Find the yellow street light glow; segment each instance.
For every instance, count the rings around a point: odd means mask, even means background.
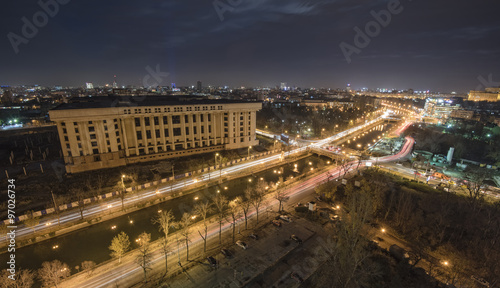
[[[226,186],[223,188],[226,190],[229,188]]]
[[[195,197],[194,200],[198,200],[199,198],[200,197]]]
[[[382,228],[381,231],[383,233],[387,232],[386,231],[385,228]]]
[[[196,217],[196,215],[193,215],[191,218],[191,219],[195,219]]]
[[[113,230],[117,228],[117,227],[118,226],[114,225],[110,228]]]
[[[133,220],[128,221],[131,223],[129,224],[133,224]]]
[[[250,179],[248,179],[249,182],[253,182],[252,181],[251,177]]]
[[[56,249],[60,247],[58,245],[54,245],[52,248],[52,249]]]
[[[108,206],[107,204],[107,208],[111,208],[112,206],[110,203]]]
[[[158,210],[158,213],[161,213],[162,211],[163,210]]]

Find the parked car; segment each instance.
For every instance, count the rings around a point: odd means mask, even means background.
[[[221,249],[221,252],[226,258],[230,258],[232,255],[231,251],[227,249]]]
[[[294,234],[293,233],[290,237],[290,239],[291,239],[300,244],[302,244],[302,240],[297,236]]]
[[[273,220],[272,223],[274,226],[281,227],[282,226],[282,222],[277,220]]]
[[[486,287],[490,287],[489,281],[488,283],[485,279],[474,276],[471,276],[471,280],[472,279],[477,282]]]
[[[207,256],[207,261],[208,261],[211,267],[215,268],[217,266],[217,262],[215,258],[211,256],[209,256],[208,258]]]
[[[291,278],[298,282],[298,283],[302,283],[303,281],[302,277],[297,273],[296,272],[292,272],[291,274]]]
[[[240,240],[239,239],[236,243],[236,244],[245,250],[247,249],[248,245],[244,242]]]
[[[291,222],[292,221],[290,217],[286,215],[281,215],[278,217],[282,220],[283,220],[287,222]]]
[[[255,240],[259,240],[257,239],[259,238],[257,234],[252,233],[252,234],[249,235],[249,237]]]

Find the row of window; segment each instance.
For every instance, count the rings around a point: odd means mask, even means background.
[[[180,124],[181,122],[181,116],[179,115],[173,115],[172,118],[172,124]],[[151,119],[148,117],[144,117],[144,122],[145,126],[151,126]],[[141,118],[136,117],[134,120],[135,120],[135,127],[140,127],[141,125]],[[160,118],[156,116],[157,117],[153,117],[153,121],[155,126],[159,126],[160,120]],[[162,119],[164,125],[168,125],[168,116],[163,116]],[[199,115],[200,122],[205,122],[205,115],[201,114],[202,115]],[[189,123],[189,115],[184,115],[184,121],[185,123]],[[195,123],[197,122],[197,119],[196,115],[192,115],[192,122]],[[209,113],[206,118],[208,122],[211,122],[211,116]]]
[[[124,109],[123,112],[125,114],[142,114],[143,112],[147,114],[148,113],[152,113],[153,110],[150,108],[136,108],[134,109]],[[195,106],[194,111],[200,111],[219,110],[223,110],[223,106]],[[174,107],[172,112],[184,112],[184,108],[186,108],[185,111],[193,111],[193,108],[194,107]],[[170,107],[164,107],[163,110],[164,113],[168,113],[171,111]],[[154,108],[154,113],[160,113],[162,112],[162,108]],[[134,113],[131,112],[133,111]]]
[[[182,135],[181,130],[182,132],[181,128],[173,128],[173,136],[180,136]],[[143,136],[142,131],[136,131],[137,140],[142,140]],[[150,130],[146,130],[146,139],[152,139],[152,131]],[[156,129],[158,130],[155,130],[155,134],[156,138],[161,138],[160,130]],[[189,127],[185,127],[185,134],[186,136],[190,135],[190,131]],[[165,138],[170,136],[169,131],[169,129],[164,129]],[[194,126],[196,127],[193,127],[193,134],[198,134],[198,127]],[[205,126],[201,126],[201,134],[205,133]],[[210,124],[208,127],[208,133],[212,133],[212,129]]]

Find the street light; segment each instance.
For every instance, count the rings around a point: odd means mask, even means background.
[[[248,149],[248,159],[250,156],[250,150],[252,147],[253,146],[249,146]]]

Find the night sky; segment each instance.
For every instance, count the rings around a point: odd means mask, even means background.
[[[15,53],[8,36],[11,32],[23,38],[21,17],[26,17],[31,23],[35,13],[42,10],[37,1],[3,1],[0,22],[0,85],[38,84],[43,85],[83,86],[86,81],[101,85],[112,82],[115,74],[119,85],[142,85],[142,80],[148,73],[145,67],[160,65],[161,71],[171,75],[160,84],[195,85],[199,79],[205,85],[254,86],[275,86],[285,81],[291,86],[344,88],[348,82],[355,88],[389,88],[465,92],[481,84],[477,77],[492,74],[494,80],[500,81],[500,1],[470,1],[402,0],[387,27],[383,27],[359,53],[352,54],[350,65],[346,60],[339,46],[343,42],[354,45],[355,27],[365,30],[365,24],[375,19],[370,12],[388,9],[388,1],[360,0],[325,0],[311,1],[289,0],[189,0],[180,1],[138,0],[74,0],[59,6],[59,10],[33,37],[18,45],[19,52]],[[221,9],[228,8],[220,17],[215,8],[214,3]]]

